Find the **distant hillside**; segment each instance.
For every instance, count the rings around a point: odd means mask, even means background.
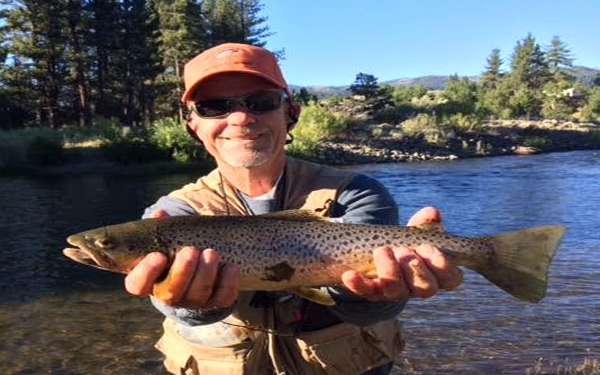
[[[412,78],[402,78],[381,82],[379,84],[386,84],[394,86],[413,86],[422,85],[426,87],[430,90],[443,90],[450,76],[434,75],[424,76]],[[316,95],[320,98],[328,97],[336,94],[345,96],[349,95],[349,85],[344,86],[309,86],[305,88],[312,94]],[[595,77],[600,76],[600,69],[591,68],[580,66],[575,66],[572,72],[578,82],[581,82],[587,85],[591,84]],[[297,91],[304,86],[291,85],[292,90]],[[469,76],[468,78],[474,81],[478,81],[480,76]]]
[[[583,83],[587,85],[591,84],[596,77],[600,74],[600,69],[596,68],[597,69],[580,66],[573,67],[573,74],[578,81]]]

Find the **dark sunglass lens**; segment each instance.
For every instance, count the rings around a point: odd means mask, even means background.
[[[225,115],[230,112],[231,106],[229,100],[225,99],[214,99],[212,100],[208,100],[200,101],[196,103],[196,107],[199,115],[203,117],[217,117]]]
[[[279,108],[282,101],[282,97],[281,93],[277,92],[262,92],[248,95],[244,102],[249,111],[256,112],[263,112],[272,111]]]

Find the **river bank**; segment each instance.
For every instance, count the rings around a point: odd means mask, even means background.
[[[553,152],[600,149],[600,125],[592,123],[582,123],[547,121],[500,120],[488,123],[476,131],[462,131],[453,129],[443,134],[437,132],[408,136],[398,131],[396,126],[385,124],[374,125],[354,131],[354,136],[334,139],[322,143],[315,154],[317,160],[328,164],[347,165],[375,163],[439,160],[447,160],[508,155],[528,155]]]
[[[374,163],[407,162],[434,160],[450,160],[507,155],[526,155],[564,151],[600,149],[600,128],[599,124],[547,121],[502,120],[488,123],[476,130],[463,130],[453,129],[442,132],[425,132],[409,135],[403,132],[395,125],[386,124],[362,125],[349,129],[345,136],[332,139],[321,142],[311,154],[298,156],[314,161],[332,165],[350,165]],[[190,171],[206,171],[214,167],[212,161],[201,163],[162,162],[122,164],[110,160],[98,145],[73,145],[65,149],[65,162],[48,166],[34,166],[24,165],[12,170],[2,171],[7,175],[47,175],[54,176],[95,173],[110,174],[145,175],[167,174]]]

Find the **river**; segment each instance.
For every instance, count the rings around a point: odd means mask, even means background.
[[[403,221],[421,206],[435,205],[442,211],[448,232],[464,235],[488,234],[532,226],[561,223],[567,226],[567,233],[550,270],[548,297],[536,304],[518,302],[477,275],[467,270],[464,284],[454,292],[445,292],[426,300],[413,300],[399,317],[404,323],[407,351],[397,359],[396,374],[524,374],[542,357],[544,366],[552,367],[580,364],[584,358],[600,358],[600,165],[600,151],[583,151],[520,157],[513,156],[452,161],[354,166],[350,168],[377,178],[389,188],[398,203]],[[133,177],[92,175],[64,178],[0,178],[0,252],[0,373],[8,375],[70,374],[165,374],[153,344],[160,334],[161,317],[144,298],[129,296],[123,289],[123,276],[78,265],[60,255],[67,235],[82,230],[137,218],[144,207],[166,192],[194,179],[189,173],[164,177]]]

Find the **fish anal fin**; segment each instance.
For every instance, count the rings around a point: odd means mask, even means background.
[[[298,295],[303,298],[322,305],[329,306],[333,306],[336,304],[329,293],[317,288],[301,287],[290,288],[289,291]]]

